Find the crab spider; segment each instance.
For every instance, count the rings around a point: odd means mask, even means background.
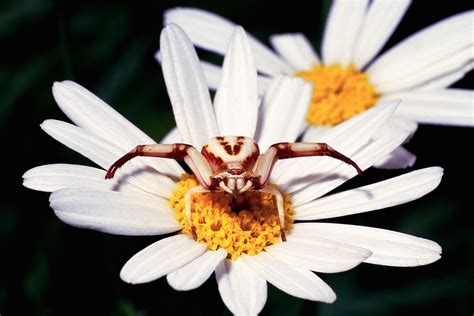
[[[285,228],[283,198],[280,192],[274,188],[267,185],[274,165],[278,159],[283,159],[313,156],[328,156],[342,161],[354,167],[358,173],[362,172],[358,165],[349,158],[335,150],[325,143],[315,143],[305,142],[289,143],[285,142],[273,144],[261,156],[257,143],[252,138],[241,136],[225,136],[211,138],[202,148],[201,153],[191,145],[179,143],[171,144],[161,144],[141,145],[137,146],[114,163],[108,170],[105,177],[107,179],[113,178],[116,171],[128,161],[137,156],[144,156],[184,160],[196,177],[200,185],[189,190],[185,195],[185,208],[186,216],[191,223],[191,194],[196,193],[201,193],[219,191],[224,191],[235,196],[249,190],[273,194],[276,198],[277,206],[280,223],[282,241],[286,240],[284,230]]]

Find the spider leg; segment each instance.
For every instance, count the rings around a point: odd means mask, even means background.
[[[121,167],[128,161],[139,156],[149,157],[168,158],[178,160],[184,160],[188,165],[196,176],[199,182],[204,188],[208,188],[211,184],[212,171],[209,164],[196,148],[187,144],[175,143],[177,144],[162,144],[140,145],[137,146],[114,163],[108,170],[105,177],[107,179],[113,178],[117,170]]]
[[[270,186],[266,186],[258,190],[260,192],[267,193],[271,194],[275,196],[280,224],[281,236],[282,241],[286,241],[285,226],[285,211],[284,207],[283,198],[280,192],[274,188]]]
[[[325,143],[296,142],[298,143],[276,143],[269,147],[265,153],[260,156],[256,168],[256,174],[261,177],[260,180],[260,185],[264,186],[268,181],[273,167],[277,160],[282,159],[316,156],[328,156],[342,161],[354,167],[358,173],[362,173],[361,168],[352,160],[348,157],[337,151]]]
[[[186,192],[184,197],[185,203],[185,216],[187,219],[189,224],[192,229],[195,239],[197,238],[195,234],[195,232],[194,228],[192,224],[192,220],[191,215],[192,215],[191,210],[192,202],[191,200],[192,194],[197,193],[203,193],[210,192],[210,190],[206,189],[201,186],[197,186],[190,189]]]

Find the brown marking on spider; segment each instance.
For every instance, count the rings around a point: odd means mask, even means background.
[[[280,159],[315,156],[328,156],[342,161],[354,167],[359,174],[363,172],[356,163],[346,156],[340,153],[324,143],[299,142],[295,143],[277,143],[272,145],[261,155],[257,144],[253,139],[242,136],[220,136],[209,139],[208,143],[203,146],[201,153],[191,145],[185,144],[163,144],[141,145],[136,147],[115,162],[108,170],[105,177],[107,179],[113,178],[116,171],[126,162],[138,156],[144,156],[166,158],[185,161],[196,177],[200,185],[188,190],[185,195],[185,208],[187,217],[191,224],[191,194],[198,193],[224,191],[235,196],[249,190],[258,191],[274,195],[276,199],[281,231],[281,239],[285,241],[285,228],[283,198],[280,192],[271,186],[267,185],[274,165]],[[223,141],[227,145],[222,145]]]

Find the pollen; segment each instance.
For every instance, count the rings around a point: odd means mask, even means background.
[[[305,81],[314,83],[312,101],[307,114],[306,118],[309,124],[331,126],[336,125],[372,107],[378,101],[378,95],[374,86],[370,84],[366,73],[357,71],[355,66],[352,64],[347,67],[343,67],[338,64],[334,64],[329,66],[319,65],[314,65],[312,69],[307,71],[299,71],[294,74],[304,79]]]
[[[176,218],[183,227],[182,233],[187,234],[198,242],[205,243],[210,250],[225,249],[228,253],[228,258],[234,260],[242,254],[255,255],[263,251],[265,247],[280,242],[281,230],[275,198],[271,194],[254,191],[248,191],[238,195],[234,198],[229,194],[222,192],[196,193],[192,194],[191,225],[185,215],[185,205],[184,196],[188,190],[198,185],[194,176],[187,174],[183,174],[174,189],[169,202],[174,209]],[[292,229],[294,210],[290,202],[292,196],[284,194],[285,220],[285,228],[287,232]]]

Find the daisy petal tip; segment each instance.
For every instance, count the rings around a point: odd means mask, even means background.
[[[119,275],[121,279],[125,282],[133,285],[146,283],[152,281],[153,281],[153,279],[149,279],[145,277],[141,276],[141,277],[137,276],[134,270],[132,265],[130,265],[128,261],[121,270]]]
[[[66,87],[66,84],[65,86],[64,82],[55,81],[52,86],[52,92],[55,99],[61,94]]]
[[[233,46],[239,43],[239,45],[248,45],[250,48],[250,44],[248,39],[247,34],[245,30],[242,26],[238,25],[235,25],[233,33],[232,38],[229,44],[231,46]],[[252,60],[254,58],[253,54],[252,56]]]
[[[60,82],[57,81],[53,83],[52,89],[53,97],[61,109],[63,102],[71,102],[70,100],[73,98],[77,98],[80,96],[81,90],[84,90],[84,88],[78,84],[73,81],[69,80],[65,80]]]
[[[125,271],[125,266],[120,272],[120,278],[125,282],[133,285],[136,284],[140,283],[141,282],[136,282],[136,280],[132,280],[134,279]]]
[[[52,125],[55,120],[49,119],[44,120],[42,123],[39,124],[39,125],[42,130],[46,132],[47,132],[47,128],[48,130],[51,125]]]
[[[430,264],[431,264],[441,259],[441,248],[439,253],[435,252],[429,257],[427,258],[422,258],[415,260],[417,261],[408,266],[414,267],[427,265]]]
[[[334,291],[329,287],[328,287],[326,295],[322,300],[321,298],[321,302],[331,304],[335,302],[337,298],[337,297]]]
[[[169,276],[171,275],[169,273],[166,277],[166,278],[168,285],[176,291],[185,291],[189,289],[185,289],[181,286],[179,286],[176,284],[176,280]]]

